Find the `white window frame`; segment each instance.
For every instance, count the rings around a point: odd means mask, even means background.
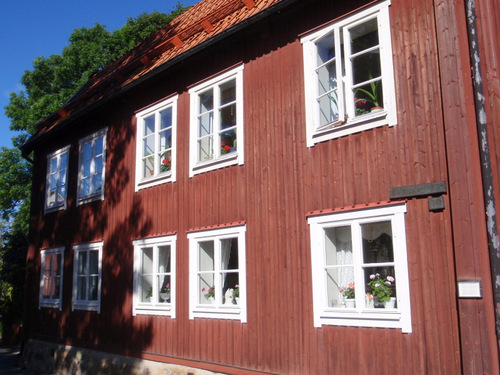
[[[136,147],[136,166],[135,191],[165,183],[176,181],[177,158],[177,108],[178,94],[171,97],[136,113],[137,124]],[[162,161],[159,152],[161,145],[159,133],[160,113],[170,107],[172,109],[171,150],[171,159],[170,170],[161,172],[160,167]],[[143,169],[143,144],[145,121],[149,116],[155,116],[154,149],[154,174],[147,177],[143,177],[144,172]]]
[[[64,268],[64,247],[59,247],[57,248],[46,249],[40,251],[41,259],[40,282],[39,304],[39,308],[43,307],[52,308],[58,308],[60,311],[62,308],[62,299]],[[43,292],[45,284],[47,278],[53,279],[58,276],[52,275],[53,271],[53,262],[50,269],[51,273],[50,277],[45,277],[44,273],[46,260],[46,255],[61,255],[60,273],[59,298],[46,298],[43,296]],[[53,261],[56,257],[52,257]]]
[[[244,165],[244,159],[243,93],[243,71],[244,65],[239,66],[200,84],[194,87],[189,90],[190,98],[190,143],[189,152],[190,156],[189,171],[189,178],[197,174],[233,165]],[[235,151],[224,154],[221,151],[221,146],[220,131],[217,127],[220,123],[219,109],[221,108],[219,90],[216,90],[220,85],[234,79],[236,80],[236,122],[237,146]],[[213,158],[203,161],[198,161],[198,120],[200,104],[200,94],[210,89],[214,89],[213,130],[213,149]]]
[[[385,1],[360,11],[353,15],[340,20],[302,38],[304,61],[304,71],[306,110],[306,124],[307,146],[310,147],[319,142],[344,136],[384,125],[393,126],[397,124],[397,117],[395,89],[389,14],[390,1]],[[352,65],[348,62],[350,56],[349,29],[355,26],[376,17],[378,26],[383,98],[383,109],[365,114],[356,116],[355,112],[352,76]],[[344,49],[342,57],[337,58],[336,69],[338,95],[340,99],[338,104],[339,120],[320,127],[320,112],[317,100],[319,89],[316,70],[317,66],[317,43],[325,36],[333,32],[334,34],[336,52]],[[342,47],[340,35],[341,31],[344,38]],[[342,72],[345,67],[345,76]]]
[[[101,301],[102,268],[102,257],[103,241],[97,242],[75,245],[73,247],[74,256],[73,261],[73,287],[72,310],[80,310],[95,311],[100,313]],[[78,293],[77,289],[78,285],[77,281],[78,279],[78,254],[81,252],[87,252],[87,267],[85,276],[87,277],[87,281],[90,276],[97,276],[98,279],[97,284],[97,300],[82,299],[77,299]],[[89,253],[92,251],[98,251],[98,273],[90,275],[88,268],[89,266]],[[87,283],[87,294],[88,292],[88,281]]]
[[[245,239],[246,225],[231,227],[188,233],[189,247],[189,319],[200,318],[230,319],[239,320],[243,323],[247,322],[246,276],[246,260]],[[239,300],[237,305],[233,304],[223,304],[221,295],[216,292],[214,304],[205,304],[199,303],[198,298],[203,292],[199,290],[198,276],[199,272],[199,258],[198,254],[200,242],[210,241],[214,241],[214,284],[216,291],[222,289],[221,272],[221,258],[220,244],[223,239],[237,238],[238,244],[238,264]]]
[[[133,304],[133,316],[140,314],[169,316],[176,319],[176,245],[177,235],[169,235],[167,236],[143,239],[133,241],[134,251],[134,281]],[[158,296],[158,286],[154,282],[152,286],[152,292],[153,302],[141,302],[140,286],[142,263],[142,252],[144,248],[153,248],[153,272],[152,276],[154,280],[157,275],[158,265],[158,249],[163,246],[170,246],[170,273],[164,272],[170,275],[170,302],[154,302],[159,301]]]
[[[408,267],[404,216],[406,211],[406,203],[388,206],[320,215],[309,217],[311,250],[314,326],[330,325],[372,327],[399,328],[405,333],[412,333]],[[396,309],[375,309],[366,305],[366,283],[370,280],[364,280],[362,265],[361,233],[358,225],[371,222],[390,221],[392,225],[392,234],[396,288]],[[351,225],[354,263],[354,274],[356,290],[356,306],[352,308],[329,307],[326,285],[327,281],[325,270],[326,263],[325,254],[326,245],[325,236],[325,230],[330,228]]]
[[[106,139],[107,127],[97,132],[79,140],[79,168],[78,177],[77,200],[77,205],[87,203],[96,200],[104,200],[105,182],[106,149]],[[91,181],[90,186],[90,192],[87,194],[82,194],[83,168],[84,148],[89,142],[91,146],[90,175],[89,177]],[[96,176],[100,174],[95,172],[96,171],[96,156],[102,156],[102,163],[100,175],[101,181],[101,189],[97,191],[93,191],[92,179]],[[95,155],[95,143],[100,139],[102,139],[102,155]]]
[[[67,205],[68,178],[69,156],[70,144],[48,155],[47,156],[47,166],[45,202],[44,208],[45,213],[66,209]],[[57,165],[57,170],[56,172],[57,176],[55,180],[56,184],[56,199],[53,205],[49,205],[50,188],[51,186],[50,182],[52,173],[51,172],[51,161],[55,158]],[[57,199],[58,193],[57,195],[58,186],[61,184],[60,171],[64,170],[64,174],[63,179],[65,189],[63,194],[61,194],[61,199],[59,202]],[[61,166],[61,158],[66,154],[66,164]]]

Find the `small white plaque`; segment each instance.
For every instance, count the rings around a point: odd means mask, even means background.
[[[479,280],[458,280],[458,298],[482,298],[482,294],[481,281]]]

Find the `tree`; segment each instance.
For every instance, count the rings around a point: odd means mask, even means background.
[[[35,126],[52,113],[61,107],[83,86],[93,73],[120,57],[153,32],[164,26],[188,8],[179,3],[170,14],[155,12],[142,14],[135,18],[129,18],[123,27],[111,33],[107,31],[105,26],[96,23],[94,27],[75,29],[69,38],[69,42],[60,55],[52,55],[47,58],[38,56],[33,62],[33,69],[25,71],[21,79],[24,90],[11,93],[9,103],[5,108],[5,113],[11,120],[10,129],[19,133],[12,140],[14,148],[3,147],[0,151],[0,217],[2,221],[0,249],[0,311],[5,330],[16,316],[22,316],[22,295],[24,279],[24,265],[28,242],[29,217],[31,182],[31,165],[22,156],[19,148],[35,131]]]

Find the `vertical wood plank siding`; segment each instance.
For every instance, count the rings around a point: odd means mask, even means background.
[[[25,324],[33,336],[143,357],[157,353],[163,361],[214,369],[217,363],[226,366],[224,372],[238,374],[245,370],[289,374],[364,374],[369,373],[406,374],[459,374],[462,366],[455,284],[454,245],[474,267],[478,257],[464,248],[483,243],[480,233],[452,233],[452,224],[476,215],[457,211],[452,219],[450,195],[445,196],[446,210],[430,213],[427,199],[410,199],[407,204],[406,225],[413,333],[404,334],[398,329],[313,326],[310,243],[306,212],[389,200],[390,187],[450,180],[452,195],[476,189],[477,170],[465,182],[463,168],[474,163],[458,150],[471,149],[466,136],[447,137],[445,132],[454,120],[466,121],[465,96],[457,104],[449,96],[455,92],[437,47],[456,34],[455,27],[446,31],[451,35],[439,36],[448,20],[440,2],[408,0],[394,1],[390,9],[397,101],[398,125],[391,127],[385,126],[306,147],[302,52],[299,35],[364,3],[348,4],[324,0],[293,5],[297,8],[254,26],[240,37],[233,37],[185,61],[180,69],[170,71],[129,91],[124,96],[75,126],[73,132],[58,135],[47,154],[71,142],[70,175],[68,210],[43,215],[46,153],[36,153],[34,171],[32,227],[38,229],[28,253],[28,294],[38,299],[40,249],[65,245],[63,310],[39,309],[32,304]],[[191,228],[245,221],[246,225],[246,258],[248,322],[213,319],[189,319],[189,261],[187,233]],[[240,62],[244,63],[244,100],[245,164],[188,177],[189,137],[189,86]],[[132,317],[133,259],[132,239],[177,232],[177,318],[139,315]],[[178,92],[177,181],[134,192],[137,109]],[[104,240],[101,314],[71,310],[73,244]],[[75,206],[79,138],[108,126],[105,201]],[[449,120],[442,112],[458,111]],[[468,92],[460,86],[455,93]],[[453,153],[446,150],[453,141]]]

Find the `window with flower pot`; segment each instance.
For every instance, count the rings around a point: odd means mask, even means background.
[[[68,145],[47,156],[47,162],[46,190],[45,209],[45,213],[66,208],[68,163],[70,146]]]
[[[189,90],[191,103],[190,134],[190,177],[196,174],[231,165],[243,164],[243,66],[240,66],[214,78],[200,84]]]
[[[142,188],[149,187],[167,182],[174,182],[176,179],[176,146],[177,124],[177,101],[178,97],[177,95],[138,112],[136,115],[137,121],[137,148],[136,152],[137,156],[136,167],[136,191]]]
[[[411,332],[411,319],[404,215],[406,211],[406,204],[396,204],[368,209],[346,211],[309,217],[312,267],[314,322],[314,326],[331,325],[400,328],[404,332]]]
[[[78,205],[95,200],[104,199],[105,156],[106,140],[106,135],[107,129],[103,129],[89,136],[84,138],[79,141],[79,163],[78,186]]]
[[[315,143],[383,125],[396,125],[396,109],[389,15],[390,2],[386,1],[338,21],[302,38],[304,57],[306,103],[307,145],[312,147]]]
[[[170,235],[159,237],[137,240],[133,242],[134,248],[134,281],[133,314],[167,315],[175,319],[176,285],[176,279],[175,275],[176,265],[176,235]]]
[[[62,309],[62,294],[63,276],[64,254],[64,247],[60,247],[45,250],[41,250],[41,271],[40,290],[39,307],[49,307]]]
[[[202,317],[240,320],[246,323],[246,292],[245,251],[245,225],[204,231],[192,232],[188,234],[189,243],[190,297],[190,319]]]
[[[102,254],[103,242],[87,243],[73,246],[74,253],[73,286],[73,310],[87,310],[100,312],[101,289],[102,261]]]

